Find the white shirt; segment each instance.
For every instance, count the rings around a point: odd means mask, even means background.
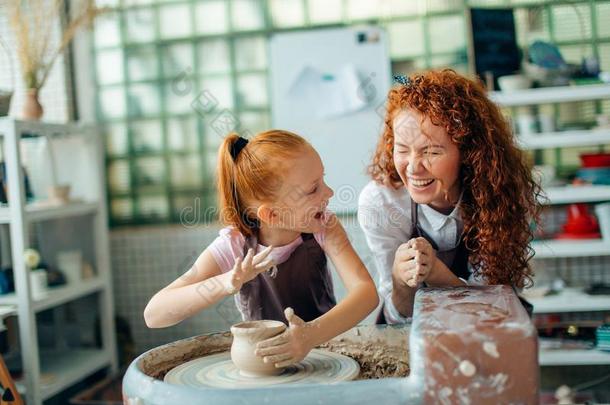
[[[402,244],[408,241],[411,237],[413,225],[411,221],[411,198],[406,188],[402,187],[397,190],[371,181],[364,188],[359,197],[358,220],[363,230],[377,270],[379,293],[384,302],[384,315],[388,324],[407,322],[408,318],[401,316],[391,300],[393,286],[392,279],[392,269],[396,250]],[[449,215],[445,215],[426,205],[419,205],[418,216],[418,224],[436,243],[440,251],[450,250],[458,246],[464,226],[458,204]],[[469,280],[476,284],[480,284],[480,280],[476,280],[471,276]]]

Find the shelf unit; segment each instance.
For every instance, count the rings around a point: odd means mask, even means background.
[[[583,350],[541,350],[539,353],[539,362],[540,366],[568,366],[591,365],[606,365],[610,364],[610,352],[607,352],[595,349]]]
[[[555,313],[578,312],[607,311],[610,306],[610,296],[606,295],[590,295],[585,293],[582,289],[576,288],[566,288],[560,292],[554,295],[547,296],[540,298],[527,298],[534,306],[534,313],[538,314]]]
[[[105,200],[105,177],[103,145],[100,134],[95,126],[74,123],[64,124],[50,124],[42,122],[21,121],[8,118],[0,118],[0,137],[3,141],[7,183],[10,187],[7,205],[0,206],[0,223],[10,227],[12,265],[16,293],[0,295],[0,305],[4,308],[15,308],[17,313],[24,378],[18,385],[20,391],[24,393],[28,404],[38,405],[87,376],[103,368],[110,368],[112,372],[118,371],[118,363],[114,330],[114,314],[109,256],[108,224]],[[92,219],[91,227],[94,243],[96,276],[92,278],[56,287],[51,287],[44,296],[35,299],[32,294],[28,272],[23,259],[23,251],[29,247],[29,224],[38,223],[44,226],[45,221],[75,218],[89,215]],[[55,206],[44,205],[39,203],[26,204],[20,144],[23,138],[45,136],[49,138],[74,136],[81,137],[88,150],[83,150],[91,159],[91,179],[87,178],[92,196],[71,203]],[[49,352],[39,347],[36,314],[47,309],[54,308],[97,292],[97,304],[99,308],[102,348],[68,349]]]
[[[610,84],[599,84],[597,85],[569,86],[521,90],[510,92],[492,92],[490,98],[503,107],[513,107],[583,101],[610,99]],[[522,149],[531,150],[602,145],[610,144],[610,129],[594,129],[590,130],[576,130],[539,133],[516,137]],[[531,300],[535,314],[601,311],[610,311],[610,296],[591,296],[576,288],[567,288],[559,294]],[[610,241],[601,239],[588,239],[586,240],[538,240],[531,243],[537,259],[576,257],[610,256]],[[542,202],[552,205],[567,204],[580,202],[591,203],[610,201],[610,186],[591,185],[577,186],[567,185],[558,187],[549,187],[545,189],[546,199]],[[540,350],[539,360],[540,366],[605,365],[610,365],[610,353],[592,349],[590,350]]]
[[[610,85],[606,84],[597,84],[593,85],[567,86],[518,90],[507,92],[497,91],[490,94],[491,99],[503,107],[508,107],[556,103],[597,100],[606,99],[610,98]]]

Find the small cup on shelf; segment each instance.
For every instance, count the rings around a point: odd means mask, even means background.
[[[70,185],[58,185],[49,187],[48,192],[49,199],[52,203],[57,204],[67,204],[70,199],[69,194],[70,196]]]

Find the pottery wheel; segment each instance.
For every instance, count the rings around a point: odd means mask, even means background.
[[[300,384],[331,383],[352,380],[358,376],[360,368],[357,362],[351,358],[340,354],[324,350],[313,349],[303,361],[285,368],[283,372],[276,376],[251,377],[243,376],[230,359],[230,352],[224,352],[195,359],[180,365],[172,369],[166,374],[164,381],[173,384],[199,388],[247,388],[283,384]]]

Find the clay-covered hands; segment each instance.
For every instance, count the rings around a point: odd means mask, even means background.
[[[436,252],[429,242],[424,237],[412,238],[407,242],[399,246],[396,252],[393,268],[393,273],[394,277],[410,287],[414,288],[420,283],[425,281],[433,271],[437,260]]]
[[[274,248],[270,246],[254,256],[254,250],[250,248],[244,258],[236,258],[235,264],[232,270],[230,270],[231,275],[225,288],[229,294],[234,294],[240,290],[245,283],[255,278],[259,274],[270,269],[274,264],[273,260],[269,255]]]
[[[293,308],[285,308],[285,314],[286,318],[289,322],[289,327],[281,334],[258,343],[255,355],[263,357],[264,363],[274,363],[276,368],[286,367],[292,364],[297,363],[304,359],[314,346],[310,342],[312,324],[304,321],[294,314]]]

